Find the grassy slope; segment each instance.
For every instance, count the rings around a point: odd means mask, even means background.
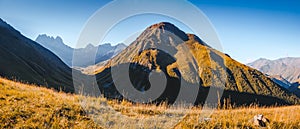
[[[3,79],[0,79],[0,128],[95,128],[99,127],[89,118],[85,115],[83,109],[77,103],[77,97],[75,96],[63,93],[59,93],[49,89],[37,87],[31,85],[27,85]]]
[[[86,115],[79,102],[80,96],[56,92],[52,90],[15,82],[0,78],[0,128],[101,128],[100,126],[94,123],[93,119],[92,119]],[[272,121],[269,126],[271,128],[300,128],[300,106],[279,107],[273,108],[258,108],[254,106],[252,107],[247,107],[235,109],[228,109],[224,110],[222,109],[216,110],[211,117],[212,121],[203,123],[199,118],[200,112],[200,108],[193,108],[175,128],[212,128],[214,127],[225,128],[244,127],[252,125],[247,121],[257,114],[263,114]],[[109,101],[102,98],[88,98],[91,99],[96,100],[96,102],[104,102],[107,107],[107,104],[123,114],[130,117],[134,121],[117,119],[112,119],[111,121],[105,120],[103,121],[110,123],[110,128],[121,128],[128,127],[132,122],[141,121],[145,122],[145,128],[159,127],[164,128],[164,124],[162,119],[169,119],[162,114],[171,114],[173,120],[177,119],[177,114],[183,113],[181,109],[167,110],[166,106],[162,105],[161,106],[147,105],[134,105],[128,102],[124,101],[123,102]],[[105,116],[114,116],[108,110],[99,115]],[[161,118],[161,119],[148,119],[151,121],[145,121],[147,117],[155,116],[156,115]],[[131,128],[137,128],[137,126],[131,126]],[[156,122],[161,120],[161,123]]]
[[[196,42],[192,40],[186,42],[186,44],[190,49],[198,65],[202,72],[199,73],[203,81],[203,86],[210,86],[213,84],[218,85],[222,85],[222,79],[225,79],[225,90],[236,91],[240,93],[250,93],[258,95],[263,95],[276,97],[284,100],[289,103],[296,104],[300,102],[296,96],[289,93],[285,91],[278,85],[268,78],[262,73],[258,71],[236,61],[227,55],[214,49],[207,47]],[[242,99],[247,99],[246,97]]]

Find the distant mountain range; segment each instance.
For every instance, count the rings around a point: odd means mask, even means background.
[[[44,86],[58,90],[62,90],[66,92],[74,92],[72,77],[72,69],[66,65],[54,54],[50,51],[39,44],[27,38],[8,24],[1,19],[0,20],[0,76],[11,79],[14,79],[28,83],[32,83]]]
[[[57,36],[56,38],[42,34],[37,37],[35,41],[39,43],[44,47],[50,50],[59,57],[69,66],[81,67],[85,67],[96,64],[103,61],[107,60],[114,56],[127,47],[126,46],[126,45],[121,43],[114,46],[110,45],[109,43],[97,46],[91,45],[93,44],[89,44],[84,48],[77,48],[75,49],[68,46],[64,43],[61,37]],[[73,53],[76,52],[76,60],[80,60],[80,62],[73,62]],[[94,57],[92,56],[96,54],[96,59],[92,59],[89,57]]]
[[[294,82],[299,79],[300,79],[300,58],[293,57],[289,57],[287,58],[283,58],[276,60],[270,60],[261,58],[253,62],[248,64],[250,66],[260,71],[269,75],[279,75],[281,76],[290,82]]]
[[[299,85],[300,75],[300,57],[286,57],[288,58],[283,58],[276,60],[270,60],[261,58],[253,62],[248,64],[250,66],[266,74],[274,81],[278,84],[294,93],[298,96],[300,97],[300,89]]]
[[[186,92],[182,94],[189,94],[193,93],[194,87],[199,88],[199,91],[196,103],[202,103],[206,97],[208,92],[208,89],[222,86],[224,80],[225,90],[221,100],[227,99],[231,102],[238,105],[249,104],[256,102],[262,105],[266,105],[294,103],[298,103],[299,99],[284,89],[260,72],[234,60],[227,55],[212,48],[195,35],[185,33],[171,23],[162,22],[148,27],[138,38],[119,54],[110,60],[95,73],[101,90],[107,97],[121,96],[119,92],[116,89],[114,82],[118,82],[118,80],[113,80],[111,70],[117,68],[126,67],[127,63],[130,67],[124,71],[120,70],[120,73],[127,73],[129,70],[129,74],[119,75],[117,79],[121,79],[119,84],[124,85],[131,85],[130,82],[138,91],[145,91],[151,87],[149,80],[149,78],[151,71],[158,71],[165,74],[167,79],[166,85],[166,89],[158,99],[158,101],[163,101],[167,100],[171,102],[175,102],[178,93],[180,92],[180,88],[184,88]],[[184,84],[190,84],[186,87],[181,87],[180,82],[183,78]],[[129,75],[131,80],[129,82],[121,80]],[[192,53],[190,57],[187,57],[188,53]],[[219,96],[216,92],[214,96]]]

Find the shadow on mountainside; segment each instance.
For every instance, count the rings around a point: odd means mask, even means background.
[[[180,88],[185,87],[185,93],[189,95],[189,92],[196,92],[193,90],[197,89],[198,91],[196,101],[192,104],[197,105],[201,105],[205,103],[207,97],[209,92],[213,95],[214,99],[219,99],[220,104],[224,106],[224,103],[239,106],[245,106],[250,105],[255,103],[260,106],[286,105],[292,104],[282,99],[270,96],[241,92],[229,90],[224,90],[223,95],[220,97],[219,93],[222,93],[222,89],[214,86],[207,87],[203,87],[201,84],[199,85],[192,84],[180,78],[171,77],[167,75],[166,77],[167,79],[166,88],[159,98],[151,102],[154,103],[159,103],[167,101],[170,105],[174,103],[179,92],[180,92]],[[127,68],[127,76],[130,76],[130,81],[133,84],[128,84],[124,83],[124,86],[129,86],[133,85],[135,89],[136,89],[142,92],[144,87],[146,89],[151,87],[149,80],[149,75],[151,70],[144,66],[139,65],[132,63],[129,64],[122,64],[114,67],[128,68],[128,65],[131,66],[129,70]],[[100,90],[103,95],[108,98],[115,99],[121,99],[119,100],[125,99],[115,86],[114,81],[117,81],[112,79],[111,68],[107,68],[100,73],[96,75],[97,82]],[[218,103],[208,103],[208,105],[214,106]],[[118,77],[122,78],[122,74]],[[119,72],[124,72],[123,70]],[[165,72],[164,70],[161,71]]]

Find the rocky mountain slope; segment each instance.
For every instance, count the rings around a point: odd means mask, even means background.
[[[284,78],[283,77],[279,75],[275,75],[271,76],[272,75],[267,75],[267,77],[271,78],[274,82],[278,84],[282,87],[286,89],[289,89],[292,84]]]
[[[222,100],[226,99],[231,102],[238,105],[249,104],[256,102],[262,105],[289,104],[299,103],[299,99],[282,88],[262,73],[238,62],[234,60],[227,55],[210,47],[198,37],[192,34],[187,34],[172,24],[170,23],[162,22],[149,27],[131,44],[119,54],[112,59],[108,61],[107,65],[100,70],[96,72],[98,83],[102,92],[108,97],[122,97],[116,87],[116,82],[125,87],[132,86],[140,92],[144,92],[156,85],[162,85],[158,81],[165,75],[166,87],[156,101],[162,101],[175,102],[179,94],[191,94],[198,90],[198,95],[195,104],[202,104],[207,97],[209,89],[218,89],[213,93],[216,98],[219,94],[220,89],[225,88],[223,96],[218,96]],[[150,83],[153,74],[157,77],[153,86],[153,81]],[[130,81],[123,80],[129,76]],[[114,72],[118,73],[117,77],[114,77]],[[182,89],[186,90],[182,93]]]
[[[14,79],[25,82],[30,83],[34,83],[40,85],[42,85],[59,90],[62,90],[68,92],[74,92],[72,81],[72,70],[66,65],[55,55],[50,51],[46,49],[37,43],[27,38],[20,33],[1,19],[0,20],[0,66],[0,76],[7,78]]]

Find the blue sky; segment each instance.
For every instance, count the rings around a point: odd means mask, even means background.
[[[300,29],[300,1],[278,0],[274,1],[268,0],[245,0],[241,1],[237,0],[188,0],[202,10],[209,19],[217,32],[223,47],[223,51],[229,54],[235,59],[244,63],[260,58],[264,58],[275,59],[288,56],[293,57],[300,57]],[[74,47],[81,31],[88,19],[100,8],[109,2],[108,0],[21,0],[0,0],[0,18],[6,21],[27,37],[34,39],[40,34],[47,34],[53,36],[61,36],[68,45]],[[125,31],[120,32],[113,31],[105,38],[104,42],[109,42],[114,44],[125,41],[131,35],[141,31],[151,24],[161,21],[169,21],[174,23],[185,31],[190,32],[189,28],[180,23],[175,20],[169,19],[165,17],[153,16],[140,16],[129,19],[118,26]]]

